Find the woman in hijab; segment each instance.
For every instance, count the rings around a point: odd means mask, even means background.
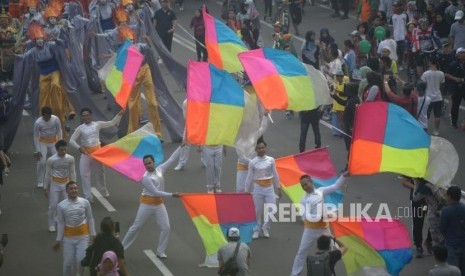
[[[320,29],[320,43],[324,43],[326,46],[330,46],[328,45],[335,43],[335,39],[330,35],[329,30],[328,28],[324,28]]]
[[[302,46],[301,53],[303,63],[305,63],[313,66],[315,69],[319,70],[319,53],[320,49],[319,45],[316,44],[315,37],[315,32],[309,30],[306,34],[305,38],[305,42]]]
[[[120,275],[118,271],[119,269],[118,264],[118,260],[116,254],[112,251],[107,251],[102,255],[102,260],[98,266],[98,276],[118,276]]]
[[[371,68],[367,66],[364,66],[360,68],[361,81],[360,81],[358,89],[358,95],[361,101],[363,99],[363,95],[368,84],[367,78],[366,77],[367,73],[372,71],[372,69]]]

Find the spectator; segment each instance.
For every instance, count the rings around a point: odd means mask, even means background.
[[[452,0],[450,5],[446,8],[444,16],[444,19],[451,24],[452,23],[454,22],[455,15],[459,8],[458,0]]]
[[[241,24],[239,20],[237,20],[235,10],[232,8],[230,8],[228,12],[226,21],[226,25],[230,28],[236,33],[237,33],[237,31],[241,29]]]
[[[331,62],[327,63],[323,61],[324,63],[323,71],[331,77],[335,77],[336,76],[336,72],[341,71],[342,71],[342,62],[340,58],[339,57],[339,53],[338,49],[334,47],[330,47],[330,56]]]
[[[457,124],[459,109],[462,99],[465,99],[465,48],[459,48],[456,52],[456,59],[448,68],[445,75],[450,81],[451,88],[452,92],[452,98],[451,119],[451,123],[454,128],[457,128]]]
[[[456,60],[455,53],[450,44],[447,42],[443,44],[442,51],[438,52],[439,69],[444,72],[446,76],[445,83],[443,90],[443,95],[446,100],[443,104],[443,114],[444,118],[449,119],[451,118],[452,97],[454,90],[455,86],[454,85],[454,81],[448,78],[447,75],[448,67]]]
[[[400,106],[410,113],[415,119],[417,112],[417,110],[418,100],[416,95],[412,93],[413,89],[413,86],[409,83],[407,83],[403,86],[402,91],[402,95],[400,96],[397,95],[391,91],[388,84],[385,83],[385,89],[388,96],[392,102]]]
[[[176,27],[176,21],[177,19],[174,11],[169,8],[169,0],[162,0],[161,9],[157,10],[154,15],[154,25],[163,43],[167,49],[171,52],[171,49],[174,31]]]
[[[289,0],[288,6],[289,4],[289,10],[291,18],[292,23],[294,28],[295,33],[298,37],[299,33],[298,26],[301,24],[302,20],[302,10],[300,6],[300,0]]]
[[[330,35],[329,30],[328,28],[324,28],[320,29],[320,43],[324,43],[324,45],[328,47],[332,44],[335,43],[335,39]]]
[[[317,243],[317,250],[316,254],[307,257],[307,275],[316,275],[315,272],[317,271],[314,267],[321,264],[322,262],[324,266],[329,266],[330,272],[331,270],[331,275],[335,275],[334,269],[335,265],[347,251],[348,249],[342,242],[334,237],[332,237],[325,235],[323,235],[318,238]],[[340,248],[331,250],[331,240],[340,247]]]
[[[387,83],[390,88],[393,92],[397,90],[397,80],[399,79],[397,74],[394,74],[393,70],[392,69],[392,60],[387,56],[381,56],[379,59],[380,72],[382,79],[386,83]],[[395,66],[394,70],[397,70],[397,66]]]
[[[426,95],[426,83],[420,80],[416,83],[416,92],[418,96],[417,103],[418,101],[417,108],[417,115],[415,116],[426,132],[428,131],[428,124],[427,111],[431,102],[431,98],[430,97]]]
[[[314,109],[306,111],[302,111],[299,113],[300,119],[300,133],[299,148],[299,152],[304,152],[306,147],[305,147],[308,129],[311,124],[314,135],[315,148],[321,148],[321,138],[319,126],[319,123],[321,115],[319,107]]]
[[[264,21],[271,20],[272,20],[272,7],[273,5],[272,0],[264,0],[264,6],[265,4],[264,13]]]
[[[355,49],[355,45],[353,44],[351,40],[346,40],[345,39],[344,44],[345,49],[344,50],[345,54],[344,55],[344,59],[347,71],[350,78],[351,80],[352,78],[352,74],[355,69],[356,69],[357,63],[357,58],[354,49]]]
[[[315,36],[315,32],[309,30],[306,34],[305,39],[305,43],[303,43],[301,51],[302,62],[311,65],[316,69],[319,70],[319,57],[320,47],[317,43],[316,45]]]
[[[460,270],[458,267],[451,265],[447,264],[446,260],[448,256],[448,252],[446,247],[442,245],[435,245],[437,246],[433,246],[433,253],[434,259],[436,264],[434,268],[430,270],[428,275],[431,276],[458,276],[462,275]]]
[[[406,26],[408,22],[408,18],[407,14],[403,11],[401,3],[397,1],[393,3],[393,11],[395,13],[391,16],[390,23],[393,29],[393,38],[396,42],[397,60],[400,67],[403,63],[404,52],[406,48],[405,39],[407,32]]]
[[[380,0],[379,3],[379,8],[378,10],[385,13],[387,18],[391,18],[391,17],[393,13],[393,4],[392,0]]]
[[[245,276],[249,275],[248,267],[250,266],[251,254],[250,248],[244,243],[240,243],[240,230],[234,227],[228,228],[227,235],[228,243],[220,248],[218,252],[218,256],[219,268],[221,269],[228,260],[233,257],[235,253],[236,247],[238,247],[236,258],[237,263],[239,270],[236,276]]]
[[[368,24],[365,22],[363,22],[357,25],[357,30],[359,34],[361,40],[367,39]]]
[[[347,101],[347,97],[344,93],[344,90],[345,84],[349,82],[349,77],[345,76],[342,70],[340,70],[336,72],[335,77],[335,84],[333,98],[336,97],[340,98],[343,101]],[[336,118],[337,122],[333,125],[338,128],[343,129],[344,128],[343,121],[343,116],[345,108],[345,104],[339,104],[338,101],[334,100],[333,103],[333,112],[336,116]]]
[[[194,33],[194,37],[196,41],[196,47],[197,61],[206,61],[208,60],[208,56],[207,51],[205,45],[205,26],[204,26],[202,10],[200,9],[199,9],[195,11],[195,15],[194,16],[191,20],[190,26]]]
[[[375,15],[378,10],[378,0],[367,0],[365,1],[358,1],[358,5],[356,11],[357,15],[358,15],[361,22],[368,22],[370,18],[374,15]]]
[[[423,66],[425,66],[424,61],[424,56],[425,52],[430,51],[434,49],[440,48],[440,43],[438,39],[433,32],[431,26],[430,27],[427,19],[424,18],[419,21],[419,27],[415,28],[412,33],[412,49],[411,49],[414,54],[414,59],[416,66],[417,71],[417,75],[420,76],[423,74]]]
[[[387,96],[385,95],[383,82],[382,81],[381,75],[373,71],[367,73],[367,79],[368,85],[367,85],[364,93],[363,100],[365,102],[378,101],[382,101],[387,99]]]
[[[389,52],[389,56],[393,61],[397,61],[398,58],[397,53],[397,44],[395,40],[391,38],[391,32],[390,30],[386,30],[386,34],[385,39],[381,41],[378,45],[378,47],[377,51],[378,55],[381,55],[382,50],[386,47],[388,47]]]
[[[438,37],[441,43],[441,45],[449,40],[449,36],[451,27],[450,23],[449,23],[445,20],[444,19],[442,14],[436,14],[433,22],[432,29],[432,30],[436,37]]]
[[[371,72],[372,70],[371,68],[367,66],[364,66],[360,68],[360,70],[361,78],[358,89],[358,95],[360,100],[363,99],[363,96],[367,87],[368,83],[366,76],[368,72]]]
[[[462,276],[465,275],[465,233],[464,229],[465,225],[465,205],[460,202],[461,196],[461,191],[459,187],[455,186],[451,186],[447,190],[446,194],[448,205],[442,209],[439,227],[445,239],[445,243],[448,253],[447,260],[447,264],[456,266],[461,270]]]
[[[450,34],[449,36],[451,45],[453,45],[453,49],[456,50],[460,48],[465,48],[465,24],[464,13],[461,9],[456,12],[454,19],[458,22],[453,23],[450,30]]]
[[[431,98],[431,103],[428,109],[428,119],[430,116],[431,111],[433,111],[435,116],[433,135],[437,136],[439,133],[440,119],[442,115],[442,105],[443,101],[440,87],[445,81],[445,76],[443,72],[438,69],[438,62],[436,58],[431,58],[429,61],[429,69],[421,75],[421,80],[426,83],[426,95]]]
[[[107,251],[103,254],[102,259],[103,260],[99,263],[98,268],[98,276],[119,276],[120,274],[119,272],[118,259],[116,255],[113,251]]]
[[[106,259],[102,258],[107,251],[112,251],[116,255],[117,263],[119,270],[120,275],[128,275],[125,264],[124,259],[124,250],[120,240],[115,237],[115,224],[110,217],[106,217],[102,219],[100,226],[101,232],[96,237],[93,243],[93,257],[90,261],[90,275],[93,276],[97,275],[97,266],[101,268],[98,264],[103,262]]]
[[[253,22],[251,20],[247,19],[246,19],[243,24],[241,30],[242,39],[247,46],[250,50],[258,49],[259,48],[258,44],[259,34],[259,29],[255,27]]]

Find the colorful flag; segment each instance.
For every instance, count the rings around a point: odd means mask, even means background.
[[[314,89],[305,67],[297,58],[288,52],[280,50],[268,48],[258,49],[239,54],[239,58],[263,105],[267,109],[291,110],[296,111],[311,110],[316,108]]]
[[[300,177],[303,175],[310,175],[316,188],[333,185],[338,178],[329,154],[327,148],[321,148],[277,159],[276,162],[276,166],[279,176],[282,188],[289,197],[293,203],[300,203],[301,200],[305,193],[300,184]],[[325,196],[325,203],[338,204],[342,202],[344,196],[341,190],[336,190],[338,191]]]
[[[208,61],[217,67],[230,73],[234,73],[244,71],[239,61],[237,55],[248,50],[244,43],[242,41],[236,34],[236,33],[222,22],[208,14],[204,5],[203,10],[203,17],[205,28],[205,43],[208,54]]]
[[[101,73],[99,71],[99,77],[106,82],[105,84],[110,93],[114,96],[116,102],[124,109],[125,109],[137,76],[144,58],[142,54],[137,49],[128,39],[118,48],[115,58],[110,59],[104,67]]]
[[[154,158],[155,164],[157,166],[163,162],[163,149],[160,141],[154,133],[153,125],[150,122],[141,128],[127,135],[113,143],[107,145],[92,153],[91,156],[105,165],[117,171],[132,180],[137,182],[141,181],[143,176],[146,171],[142,160],[143,156],[151,154]]]
[[[227,230],[231,227],[235,227],[239,228],[241,241],[248,244],[252,241],[253,229],[256,224],[255,210],[253,200],[251,194],[247,193],[236,193],[232,194],[222,193],[217,194],[184,194],[181,198],[186,210],[191,218],[199,233],[202,239],[207,255],[215,254],[221,247],[227,243],[225,238]]]
[[[224,145],[233,146],[236,137],[242,121],[244,106],[244,91],[231,75],[225,71],[217,69],[214,65],[204,62],[199,62],[189,61],[188,67],[186,126],[187,140],[190,144],[203,145]]]
[[[387,220],[389,219],[370,220],[363,217],[359,219],[351,218],[347,218],[331,223],[333,230],[334,236],[342,242],[349,250],[342,257],[348,275],[387,275],[386,271],[391,275],[398,275],[405,265],[411,261],[412,257],[411,243],[408,232],[405,226],[397,219]],[[340,222],[345,219],[348,222]]]
[[[406,110],[394,104],[383,102],[370,102],[361,104],[356,111],[352,144],[350,152],[349,163],[349,170],[352,175],[364,175],[382,172],[390,172],[397,173],[412,177],[424,177],[428,162],[430,142],[430,137],[423,129],[416,119],[411,116]]]

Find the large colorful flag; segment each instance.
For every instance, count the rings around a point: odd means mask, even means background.
[[[232,194],[222,193],[217,194],[184,194],[181,198],[186,210],[191,218],[199,233],[203,242],[207,255],[215,254],[221,247],[227,243],[225,236],[227,230],[231,227],[235,227],[239,228],[241,241],[247,243],[252,242],[253,229],[256,225],[255,208],[251,194],[247,193],[236,193]]]
[[[154,158],[155,164],[157,166],[163,162],[163,149],[160,141],[154,133],[153,125],[150,122],[141,128],[127,135],[113,143],[107,145],[92,153],[91,156],[105,165],[117,171],[123,175],[134,181],[140,182],[146,170],[142,161],[143,156],[151,154]]]
[[[430,142],[430,137],[423,129],[416,119],[411,116],[406,110],[394,104],[383,102],[370,102],[361,104],[356,111],[352,144],[350,152],[349,163],[349,170],[352,175],[364,175],[385,172],[390,172],[397,173],[412,177],[424,177],[428,162]]]
[[[311,110],[317,107],[315,98],[314,89],[306,68],[295,56],[288,52],[280,50],[267,48],[249,51],[239,54],[239,58],[263,105],[267,109],[291,110],[296,111]]]
[[[138,50],[128,39],[118,48],[116,55],[111,58],[99,72],[99,78],[105,81],[105,84],[110,93],[114,96],[116,102],[124,109],[125,109],[137,76],[144,58],[142,54]]]
[[[300,177],[303,175],[310,175],[316,188],[333,185],[338,178],[329,154],[327,148],[321,148],[277,159],[276,162],[276,166],[279,176],[282,188],[289,197],[293,203],[300,203],[301,200],[305,193],[300,184]],[[344,195],[341,190],[336,190],[338,191],[325,196],[325,203],[337,204],[342,203]]]
[[[240,53],[248,50],[246,46],[233,30],[228,27],[224,23],[208,14],[204,5],[203,10],[203,17],[205,28],[205,42],[208,55],[208,61],[217,67],[230,73],[234,73],[243,71],[242,65],[241,65],[237,56]]]
[[[199,62],[189,61],[188,66],[186,126],[187,140],[190,144],[203,145],[224,145],[233,146],[237,134],[241,124],[244,110],[244,91],[227,71],[220,70],[213,65],[205,62]]]
[[[336,221],[331,223],[334,235],[338,239],[349,249],[342,257],[346,270],[348,275],[389,275],[398,275],[405,265],[411,261],[412,257],[411,243],[409,238],[409,234],[405,226],[397,219],[387,220],[389,219],[369,220],[363,217],[359,219],[351,218],[344,218],[347,222]]]

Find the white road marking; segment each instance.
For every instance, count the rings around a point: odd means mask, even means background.
[[[109,202],[106,198],[104,198],[100,192],[94,187],[92,187],[91,190],[92,193],[100,202],[107,210],[109,212],[115,212],[116,210]]]
[[[195,46],[195,42],[192,41],[177,34],[174,34],[174,37],[180,40],[191,47],[193,49],[195,49],[196,45]]]
[[[190,46],[179,39],[177,38],[179,37],[174,37],[173,40],[178,43],[182,46],[183,46],[189,50],[195,53],[196,51],[194,47]]]
[[[155,253],[151,250],[143,250],[143,251],[147,256],[155,265],[160,271],[161,272],[163,276],[173,276],[173,275],[163,263],[160,259],[158,259]]]

